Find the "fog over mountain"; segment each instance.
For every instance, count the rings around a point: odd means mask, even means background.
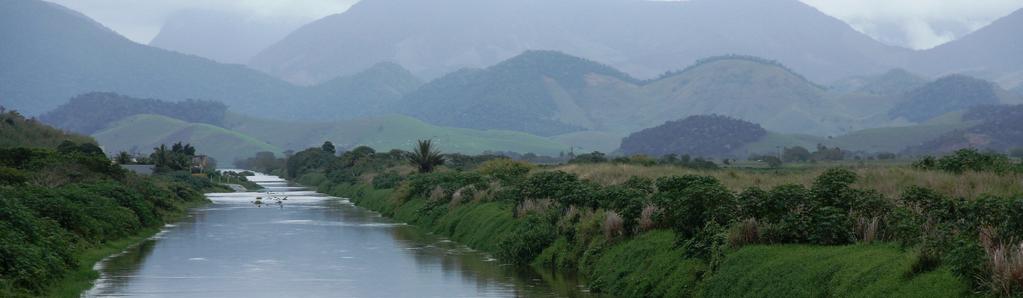
[[[855,74],[886,71],[886,57],[908,50],[884,45],[853,29],[845,23],[796,0],[700,0],[684,2],[658,2],[615,0],[561,0],[557,1],[453,0],[434,1],[392,0],[365,0],[353,6],[346,12],[324,18],[301,28],[255,57],[250,66],[293,82],[308,84],[355,72],[381,61],[396,62],[422,77],[431,78],[465,67],[485,67],[528,50],[554,50],[608,64],[635,76],[646,78],[671,70],[683,68],[701,58],[725,54],[752,55],[780,61],[813,79],[828,81]]]
[[[312,20],[301,18],[250,16],[226,12],[207,10],[185,10],[170,16],[157,35],[148,45],[165,49],[212,59],[224,63],[244,64],[261,50],[278,41],[297,28]]]
[[[921,52],[908,59],[912,63],[911,68],[934,74],[964,73],[988,79],[993,80],[1005,87],[1012,88],[1023,84],[1023,38],[1023,8],[1007,16],[996,21],[990,25],[974,32],[959,39],[926,51]]]

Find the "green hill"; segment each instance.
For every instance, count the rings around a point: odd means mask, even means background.
[[[724,116],[714,115],[696,115],[680,120],[667,122],[659,126],[647,129],[631,134],[622,140],[619,152],[628,155],[643,154],[651,156],[662,156],[670,154],[702,156],[721,156],[729,153],[749,143],[758,141],[768,134],[760,125]]]
[[[858,76],[841,80],[832,85],[832,89],[839,92],[853,92],[877,95],[898,95],[918,88],[928,83],[927,79],[915,74],[900,68],[895,68],[883,74],[868,76]]]
[[[83,134],[89,134],[94,133],[106,127],[113,122],[138,114],[155,114],[190,122],[206,123],[213,125],[221,125],[227,108],[223,103],[209,101],[189,100],[178,102],[169,102],[153,99],[139,99],[112,93],[93,92],[74,97],[67,103],[55,109],[40,116],[42,121],[59,128]]]
[[[329,123],[298,123],[268,120],[236,115],[229,115],[226,121],[226,127],[265,141],[281,148],[297,150],[319,145],[326,141],[332,141],[337,147],[350,149],[362,145],[370,146],[380,151],[395,149],[409,150],[418,139],[432,139],[446,152],[477,154],[486,151],[508,151],[522,153],[530,152],[542,155],[555,155],[569,150],[568,146],[552,140],[521,132],[494,130],[480,130],[435,126],[410,117],[393,115]]]
[[[250,136],[209,124],[191,123],[159,115],[142,114],[129,117],[113,123],[93,136],[107,152],[147,152],[161,144],[169,144],[179,142],[189,143],[205,154],[214,158],[223,164],[228,164],[236,159],[252,156],[261,151],[268,151],[280,154],[283,150],[279,147],[271,145]]]
[[[88,137],[71,133],[68,133],[46,125],[34,119],[27,119],[20,114],[14,111],[8,111],[0,106],[0,148],[13,148],[18,147],[41,148],[55,148],[64,141],[72,141],[79,144],[86,143],[96,143],[96,141]]]
[[[576,119],[569,115],[579,109],[571,99],[562,99],[559,93],[573,93],[587,86],[586,75],[597,74],[627,81],[635,81],[631,77],[612,68],[595,62],[551,51],[530,51],[483,70],[466,70],[454,73],[433,81],[407,96],[400,110],[404,113],[434,124],[479,129],[497,129],[522,131],[544,136],[554,135],[583,130],[588,122],[584,115],[578,115],[580,119]]]
[[[905,153],[914,154],[923,154],[946,153],[965,148],[977,148],[988,149],[1003,152],[1017,148],[1023,148],[1023,105],[1007,106],[1003,105],[983,106],[973,108],[962,114],[962,120],[975,124],[938,135],[905,150]]]
[[[1016,96],[1008,93],[993,83],[984,80],[962,75],[951,75],[939,79],[909,92],[904,95],[905,99],[888,113],[891,118],[903,118],[915,122],[923,122],[932,118],[951,112],[958,111],[981,105],[993,105],[1013,101]]]

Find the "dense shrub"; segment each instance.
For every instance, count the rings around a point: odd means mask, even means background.
[[[159,227],[172,213],[181,212],[185,203],[202,201],[203,197],[197,188],[201,183],[189,180],[193,176],[161,175],[143,177],[127,174],[89,146],[84,146],[68,142],[63,144],[59,150],[39,149],[0,149],[0,167],[6,175],[5,184],[16,183],[16,187],[0,186],[0,287],[9,286],[0,292],[38,295],[51,283],[76,267],[75,253],[98,244],[132,235],[147,227]]]
[[[653,196],[653,202],[664,209],[664,221],[672,225],[680,237],[687,238],[694,236],[699,231],[709,222],[714,222],[722,226],[727,225],[728,221],[734,218],[736,205],[735,196],[713,177],[705,176],[685,175],[687,176],[674,176],[658,178],[656,182],[658,193]]]
[[[517,161],[509,159],[504,158],[500,159],[495,159],[484,162],[478,168],[478,170],[481,174],[493,177],[504,183],[511,184],[515,184],[523,180],[534,167],[533,165],[527,162]]]
[[[517,264],[525,264],[530,262],[557,238],[557,230],[554,225],[554,216],[547,214],[533,214],[526,217],[518,224],[513,232],[504,234],[504,237],[498,240],[498,247],[496,255],[500,259]]]
[[[410,195],[418,197],[430,197],[432,192],[439,188],[450,194],[463,187],[472,185],[479,189],[486,189],[486,182],[482,175],[472,172],[445,172],[443,173],[420,174],[410,176],[407,181],[409,189]]]
[[[600,187],[591,182],[579,180],[576,175],[560,171],[539,172],[526,179],[521,188],[522,195],[522,199],[553,199],[561,205],[566,207],[571,205],[584,206],[595,206],[595,192]]]
[[[372,179],[372,184],[375,189],[387,189],[396,187],[402,182],[403,178],[400,174],[394,171],[390,171],[379,174]]]
[[[1012,171],[1020,171],[1021,169],[1019,165],[1012,162],[1007,156],[993,152],[981,152],[974,149],[962,149],[951,154],[937,159],[929,156],[915,162],[913,166],[919,169],[930,170],[938,170],[958,174],[968,171],[986,172],[984,171],[1002,173]]]

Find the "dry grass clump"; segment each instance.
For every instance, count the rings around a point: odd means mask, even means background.
[[[455,208],[468,199],[475,198],[478,192],[474,186],[470,185],[461,188],[457,190],[452,194],[451,199],[449,203],[449,208]]]
[[[525,199],[516,209],[516,216],[521,217],[533,213],[540,214],[545,213],[553,208],[554,204],[553,200],[549,199]]]
[[[853,187],[875,190],[891,198],[895,198],[910,186],[919,186],[932,189],[946,195],[955,197],[974,198],[984,194],[1007,196],[1023,192],[1023,174],[999,174],[983,172],[969,172],[961,174],[954,174],[936,171],[917,170],[905,165],[873,165],[849,168],[860,177]],[[655,179],[659,177],[674,175],[702,175],[716,177],[723,185],[736,192],[751,187],[767,189],[786,184],[797,184],[809,187],[817,177],[830,167],[826,164],[804,168],[775,170],[753,169],[745,169],[697,170],[668,165],[646,166],[604,163],[605,164],[572,164],[552,168],[551,170],[558,170],[576,174],[582,179],[587,179],[603,185],[612,185],[621,184],[633,176]]]
[[[987,283],[993,292],[1003,297],[1016,297],[1023,293],[1023,242],[1006,244],[1002,242],[996,241],[991,228],[985,228],[981,230],[980,237],[981,243],[987,255],[987,266],[991,275]]]
[[[429,197],[429,201],[434,202],[438,202],[443,201],[448,199],[448,195],[445,189],[439,186],[436,186],[430,193]]]
[[[858,239],[860,241],[868,244],[873,242],[878,239],[877,235],[880,223],[880,218],[878,217],[867,218],[863,217],[858,217],[855,232]]]
[[[659,213],[660,213],[662,209],[653,205],[646,205],[641,212],[640,217],[637,222],[638,226],[639,232],[644,232],[652,230],[658,228],[656,221],[654,220],[654,216]]]
[[[732,227],[733,228],[729,231],[728,238],[729,244],[733,247],[739,247],[752,244],[761,243],[761,234],[759,222],[754,218],[749,218]]]
[[[622,217],[617,213],[612,211],[605,212],[605,219],[602,225],[602,229],[606,238],[610,240],[613,239],[624,236],[625,229],[624,228],[624,221]]]

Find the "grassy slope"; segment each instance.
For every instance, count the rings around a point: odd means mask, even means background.
[[[944,269],[911,276],[907,276],[914,259],[913,253],[902,251],[895,246],[881,245],[858,245],[827,247],[795,245],[749,246],[729,255],[719,269],[701,285],[701,296],[712,297],[822,297],[826,296],[849,297],[956,297],[969,296],[968,286]]]
[[[231,114],[226,121],[226,126],[237,131],[265,140],[269,143],[287,149],[301,149],[319,145],[326,141],[331,141],[336,145],[343,148],[352,148],[362,145],[367,145],[381,151],[393,149],[409,150],[417,139],[433,139],[449,152],[476,154],[486,151],[510,151],[522,153],[530,152],[543,155],[556,155],[560,152],[567,151],[569,147],[552,140],[520,132],[493,130],[477,130],[436,126],[405,116],[386,116],[330,123],[294,123],[264,120]]]
[[[909,147],[919,145],[924,142],[934,139],[946,133],[959,129],[967,128],[977,123],[961,121],[961,112],[956,112],[933,119],[926,123],[918,125],[863,129],[832,138],[819,137],[807,135],[771,133],[759,141],[747,145],[733,152],[733,154],[742,155],[749,153],[776,153],[779,147],[785,147],[802,146],[813,151],[818,143],[831,147],[837,147],[851,151],[884,152],[898,153]]]
[[[72,141],[78,143],[96,143],[96,141],[88,137],[64,132],[58,129],[45,125],[38,121],[26,119],[19,114],[8,112],[0,112],[0,148],[28,147],[35,148],[55,148],[62,142],[66,140]]]
[[[243,158],[252,156],[261,151],[267,151],[279,153],[283,151],[279,147],[268,144],[250,136],[237,132],[206,124],[190,123],[168,117],[156,115],[135,115],[112,124],[107,128],[93,135],[107,152],[133,151],[133,147],[139,152],[148,152],[151,148],[180,141],[190,143],[206,154],[213,157],[223,164],[228,164],[237,158]]]
[[[587,249],[578,269],[590,279],[589,285],[595,290],[618,296],[645,297],[747,297],[887,296],[952,297],[968,295],[966,286],[944,269],[909,277],[904,277],[914,259],[914,254],[889,245],[811,246],[789,245],[747,247],[729,253],[720,268],[709,274],[705,262],[683,258],[683,253],[674,244],[674,232],[659,229],[610,245],[600,242]],[[513,231],[517,221],[511,217],[511,206],[498,203],[469,203],[450,208],[443,212],[422,212],[425,199],[415,199],[402,203],[391,199],[392,190],[375,190],[365,185],[332,187],[323,183],[319,189],[335,195],[352,198],[357,205],[453,239],[474,248],[492,252],[496,249],[496,240]],[[561,238],[536,259],[538,265],[548,258],[553,259],[572,249]],[[303,183],[318,185],[323,179],[305,179]]]

